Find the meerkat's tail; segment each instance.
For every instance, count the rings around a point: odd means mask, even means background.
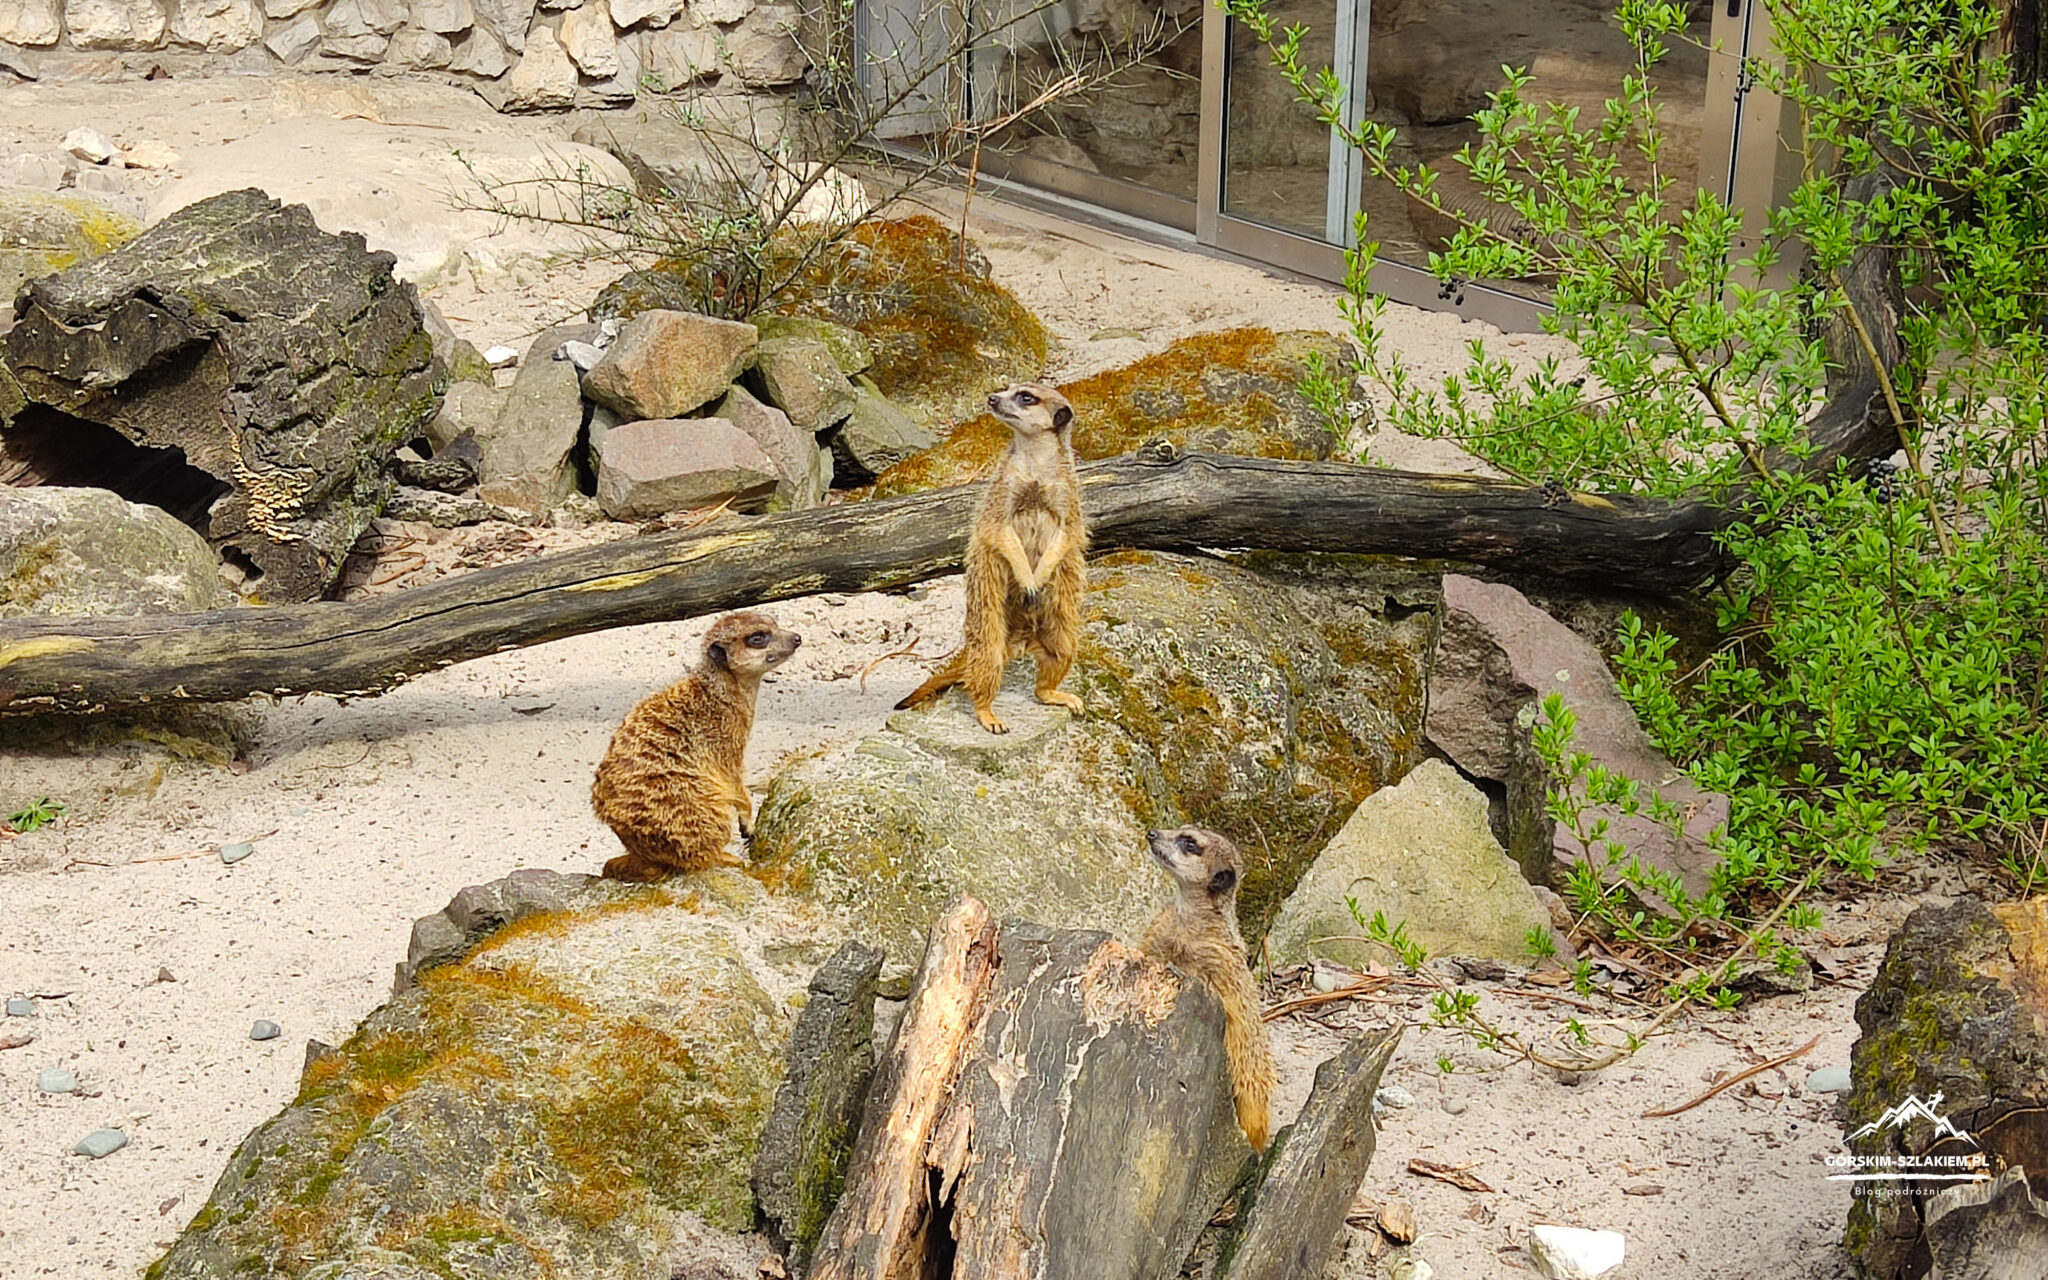
[[[961,683],[963,676],[963,653],[957,653],[951,657],[925,682],[895,705],[895,710],[906,710],[922,705],[943,692]]]

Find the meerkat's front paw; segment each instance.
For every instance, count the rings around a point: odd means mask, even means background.
[[[989,732],[995,734],[1004,734],[1009,732],[1007,725],[996,717],[992,712],[977,709],[976,717],[981,726]]]
[[[1085,704],[1082,698],[1075,694],[1059,690],[1042,691],[1038,696],[1040,701],[1045,704],[1063,707],[1078,716],[1085,714]]]

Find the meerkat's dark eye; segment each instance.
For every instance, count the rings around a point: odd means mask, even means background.
[[[1029,406],[1039,403],[1039,398],[1027,391],[1021,391],[1016,394],[1015,399],[1020,405]]]
[[[1183,834],[1177,838],[1177,843],[1182,852],[1192,855],[1198,851],[1197,842],[1191,835]]]
[[[745,643],[748,647],[757,649],[764,648],[769,644],[771,637],[768,631],[758,631],[746,637]]]

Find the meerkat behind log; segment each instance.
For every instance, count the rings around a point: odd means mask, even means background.
[[[1071,443],[1073,409],[1058,392],[1042,386],[1020,383],[988,397],[989,408],[1013,432],[1009,448],[984,492],[964,560],[968,603],[962,645],[930,679],[896,705],[899,710],[921,705],[955,684],[966,687],[980,724],[994,734],[1008,731],[992,710],[1007,661],[1028,650],[1037,658],[1036,695],[1041,702],[1082,712],[1082,699],[1058,688],[1072,664],[1078,645],[1087,535]]]
[[[1214,832],[1192,827],[1171,831],[1149,830],[1147,836],[1150,853],[1176,879],[1177,899],[1151,921],[1140,946],[1145,953],[1175,967],[1212,994],[1222,1006],[1225,1017],[1224,1044],[1231,1075],[1237,1119],[1252,1147],[1263,1153],[1271,1139],[1271,1096],[1276,1082],[1276,1069],[1237,920],[1237,891],[1244,861],[1234,843]]]
[[[718,619],[706,634],[701,664],[682,681],[643,700],[628,713],[599,765],[591,794],[593,809],[615,832],[627,851],[604,864],[605,878],[642,882],[737,861],[726,854],[736,818],[742,838],[751,838],[753,808],[743,780],[744,757],[762,678],[796,651],[802,637],[778,628],[771,616],[742,611]]]

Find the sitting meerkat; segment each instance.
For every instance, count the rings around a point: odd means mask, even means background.
[[[919,706],[954,685],[965,685],[980,724],[994,734],[1008,731],[992,710],[1007,661],[1028,649],[1037,659],[1036,697],[1080,714],[1083,700],[1058,688],[1073,662],[1078,645],[1087,535],[1071,441],[1072,408],[1058,392],[1043,386],[1019,383],[987,397],[990,409],[1012,432],[1011,442],[980,503],[965,557],[967,606],[962,647],[930,678],[896,705],[899,710]]]
[[[743,762],[762,678],[797,650],[802,637],[778,628],[771,616],[741,611],[717,619],[705,637],[701,664],[682,681],[639,702],[624,719],[598,768],[591,794],[593,811],[615,831],[627,852],[606,862],[604,877],[639,882],[739,862],[726,854],[736,817],[742,838],[751,838],[753,807],[743,780]]]
[[[1237,920],[1237,893],[1244,860],[1233,842],[1215,832],[1192,827],[1171,831],[1147,831],[1150,854],[1176,879],[1177,899],[1152,920],[1141,943],[1141,951],[1175,967],[1218,999],[1225,1015],[1224,1044],[1231,1075],[1237,1119],[1252,1147],[1263,1153],[1271,1137],[1270,1098],[1276,1083],[1276,1069]]]

